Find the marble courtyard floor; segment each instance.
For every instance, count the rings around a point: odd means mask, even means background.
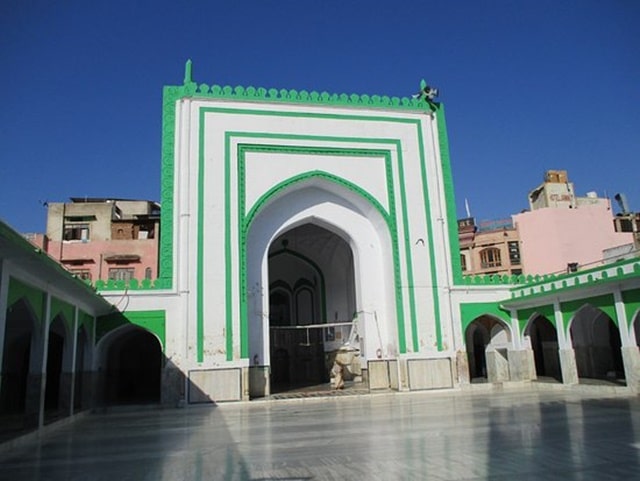
[[[314,480],[616,480],[640,479],[640,398],[560,390],[506,390],[502,392],[454,392],[400,393],[250,402],[160,410],[156,409],[115,411],[104,414],[92,414],[58,428],[21,447],[0,452],[0,480],[103,480],[114,481],[137,480],[254,480]]]

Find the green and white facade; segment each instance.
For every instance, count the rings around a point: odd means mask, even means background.
[[[402,390],[449,388],[468,385],[474,361],[466,345],[471,342],[469,326],[484,319],[485,376],[494,381],[524,381],[535,378],[534,354],[527,331],[531,305],[512,299],[511,284],[533,283],[536,279],[512,278],[463,279],[460,271],[454,198],[443,105],[424,100],[240,87],[221,87],[194,83],[188,62],[183,86],[165,86],[163,107],[162,220],[160,275],[154,290],[128,290],[128,312],[163,312],[163,348],[170,365],[184,375],[185,386],[163,386],[167,399],[181,395],[188,402],[246,399],[270,394],[274,377],[295,383],[316,380],[324,366],[318,355],[299,353],[300,333],[321,332],[310,341],[323,344],[322,355],[338,347],[347,337],[328,337],[329,329],[303,329],[293,336],[273,334],[284,327],[357,322],[362,367],[369,386]],[[122,294],[102,292],[110,300]],[[167,375],[162,378],[178,380],[184,377]],[[560,348],[567,336],[560,333]],[[631,262],[632,278],[638,278]]]
[[[453,194],[442,105],[416,100],[256,89],[210,87],[192,83],[188,66],[184,86],[164,88],[161,275],[155,291],[130,291],[128,310],[166,310],[165,354],[203,393],[216,400],[268,394],[271,359],[269,322],[274,292],[289,295],[287,324],[345,323],[357,319],[362,361],[425,362],[414,369],[417,377],[437,366],[438,377],[412,380],[408,371],[399,377],[398,389],[431,382],[435,388],[454,386],[456,351],[464,348],[452,314],[457,300],[450,290],[459,269]],[[341,343],[325,341],[327,352]],[[233,389],[221,388],[232,381]]]
[[[41,394],[47,382],[48,349],[65,359],[54,378],[63,410],[74,403],[74,391],[66,388],[84,378],[82,406],[147,401],[172,404],[255,399],[271,394],[275,388],[328,382],[331,357],[348,339],[359,354],[356,381],[371,389],[420,390],[468,387],[478,377],[490,383],[527,382],[546,376],[571,386],[584,377],[624,381],[629,389],[638,390],[640,366],[637,331],[640,308],[640,259],[561,276],[464,278],[461,273],[453,188],[443,105],[428,100],[195,84],[188,62],[183,85],[165,87],[163,104],[160,271],[157,281],[96,282],[97,295],[71,279],[43,283],[38,276],[42,261],[11,254],[26,249],[8,230],[0,255],[0,318],[4,353],[29,353],[27,345],[15,344],[28,333],[39,358],[12,367],[11,376],[33,370],[38,376],[20,382]],[[14,392],[12,406],[35,406],[24,411],[44,417],[45,395]],[[68,285],[79,291],[76,296],[59,291]],[[67,273],[55,271],[56,280]]]

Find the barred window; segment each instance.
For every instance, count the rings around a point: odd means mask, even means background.
[[[496,248],[487,248],[480,252],[481,263],[481,267],[484,268],[498,267],[501,266],[501,257],[500,250]]]

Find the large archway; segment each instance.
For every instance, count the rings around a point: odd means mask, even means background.
[[[534,356],[534,360],[537,378],[541,380],[545,378],[550,378],[562,382],[562,376],[559,355],[559,348],[557,331],[553,324],[543,315],[536,314],[531,320],[524,334],[529,336]]]
[[[349,322],[357,316],[357,330],[363,340],[357,346],[363,359],[398,355],[396,292],[394,287],[393,248],[387,222],[382,213],[356,192],[323,179],[311,179],[281,192],[267,203],[252,220],[248,230],[246,246],[248,350],[253,366],[265,366],[274,373],[274,382],[311,382],[328,380],[328,368],[324,360],[326,353],[342,345],[349,335],[350,329],[308,329],[304,325]],[[276,340],[270,336],[274,328],[299,326],[282,347],[270,346]],[[293,365],[299,354],[292,353],[294,345],[307,351],[305,363]],[[297,336],[304,335],[302,344]],[[252,390],[252,396],[261,395]]]
[[[584,379],[594,379],[605,380],[625,385],[625,376],[621,350],[621,338],[618,328],[611,318],[603,311],[590,305],[586,304],[577,311],[570,324],[570,333],[575,354],[578,377]]]
[[[102,402],[109,405],[142,404],[154,404],[160,402],[161,389],[162,349],[159,341],[154,335],[143,329],[132,325],[127,325],[110,334],[108,338],[102,340],[100,348],[102,354],[100,370],[103,374],[102,385]]]

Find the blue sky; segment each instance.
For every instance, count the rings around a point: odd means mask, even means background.
[[[579,195],[595,189],[600,196],[625,192],[633,209],[640,211],[640,3],[634,0],[442,1],[248,1],[240,2],[168,1],[4,0],[0,3],[0,92],[0,217],[21,232],[45,231],[46,213],[42,201],[62,201],[74,196],[160,199],[161,95],[163,85],[181,84],[186,58],[194,61],[194,81],[208,83],[410,97],[423,78],[440,89],[440,101],[445,103],[458,215],[463,217],[466,197],[477,220],[504,218],[527,207],[527,192],[540,183],[545,169],[567,169]]]

